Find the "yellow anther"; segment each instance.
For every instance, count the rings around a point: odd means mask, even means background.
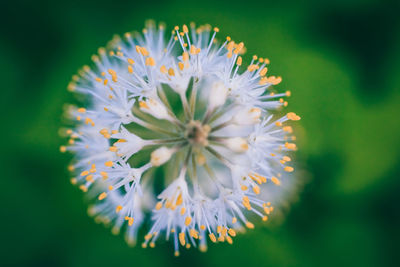
[[[129,58],[127,60],[130,65],[133,65],[135,62],[133,59]]]
[[[296,150],[296,145],[294,143],[290,143],[286,142],[285,145],[285,146],[287,149]]]
[[[279,127],[283,126],[282,125],[282,122],[278,121],[274,123],[276,124],[275,125]]]
[[[185,244],[185,234],[186,233],[183,232],[179,233],[179,240],[181,245],[184,246]]]
[[[131,226],[133,225],[134,219],[135,218],[130,217],[128,221],[128,225]]]
[[[147,57],[149,54],[149,53],[145,47],[141,47],[141,51],[142,55]]]
[[[108,173],[103,171],[101,171],[100,174],[105,181],[108,177]]]
[[[211,241],[215,243],[217,240],[214,234],[212,233],[208,235],[210,236],[209,237]]]
[[[241,186],[241,190],[245,191],[249,188],[247,186],[243,185]]]
[[[192,219],[190,216],[189,216],[185,218],[185,225],[187,226],[191,223]]]
[[[180,70],[183,70],[184,68],[184,64],[182,62],[178,62],[178,66]]]
[[[156,64],[154,59],[152,57],[148,57],[147,59],[146,57],[145,65],[148,66],[155,66],[155,64]]]
[[[85,176],[89,174],[89,171],[83,171],[83,173],[82,171],[80,175],[82,176]]]
[[[265,76],[268,70],[268,69],[269,68],[265,67],[260,71],[259,75],[260,73],[260,76]]]
[[[226,39],[228,42],[231,41],[231,37],[229,36],[227,36]]]
[[[96,81],[102,83],[104,81],[100,78],[99,77],[95,78]]]
[[[93,179],[93,175],[91,174],[89,175],[85,178],[87,180],[85,181],[91,182],[95,181]]]
[[[75,185],[77,183],[77,179],[75,178],[71,178],[70,180],[71,184]]]
[[[175,76],[175,73],[173,68],[169,68],[168,73],[170,76]]]
[[[232,220],[232,224],[235,224],[237,222],[237,218],[235,217],[233,217]]]
[[[189,233],[190,231],[190,236],[191,236],[197,239],[199,238],[198,233],[195,229],[190,229]]]
[[[129,73],[133,73],[133,67],[130,65],[128,65],[128,71]]]
[[[65,153],[67,149],[66,146],[60,146],[60,152],[64,153],[64,151]]]
[[[249,65],[247,69],[249,72],[255,71],[258,67],[257,65],[253,64],[251,65]],[[261,78],[260,82],[262,80]]]
[[[221,233],[222,228],[219,224],[217,227],[217,233]]]
[[[79,188],[81,190],[84,192],[87,192],[88,189],[87,188],[85,185],[80,185]]]
[[[252,188],[255,194],[260,194],[260,187],[256,186],[252,186],[254,187]]]
[[[227,46],[228,47],[226,47],[228,51],[232,51],[234,47],[235,43],[232,41],[230,41]]]
[[[184,33],[188,33],[188,31],[189,31],[187,26],[185,25],[183,25],[182,29]]]
[[[240,43],[239,43],[233,52],[236,54],[237,54],[241,51],[244,46],[244,43],[242,42]]]
[[[221,233],[224,237],[225,235],[226,237],[228,229],[224,227],[223,226]]]
[[[189,60],[189,54],[187,52],[183,52],[182,56],[182,60],[185,62]]]
[[[273,176],[272,178],[271,176],[271,181],[275,184],[279,186],[281,184],[279,179]]]
[[[236,63],[239,67],[240,66],[242,65],[242,57],[240,56],[238,56]]]
[[[99,133],[103,135],[108,134],[108,129],[104,128],[100,130]]]
[[[179,194],[176,201],[176,205],[178,206],[182,204],[183,202],[182,194]]]
[[[231,235],[233,237],[237,236],[236,235],[236,233],[232,228],[228,230],[229,235]]]
[[[232,238],[229,236],[227,236],[226,239],[229,244],[232,244],[233,242]]]
[[[283,130],[284,131],[290,133],[294,132],[293,131],[292,127],[290,126],[286,126],[282,128]]]
[[[99,57],[96,55],[92,55],[91,59],[92,59],[93,62],[99,62]]]
[[[108,108],[106,107],[104,107],[104,111],[108,111]]]
[[[283,158],[282,159],[287,162],[291,161],[291,158],[287,156],[283,156]]]
[[[100,200],[102,200],[106,198],[107,197],[107,193],[105,192],[104,192],[100,194],[98,198]]]
[[[186,211],[185,207],[182,207],[180,211],[180,215],[184,215],[184,214]]]
[[[256,173],[254,173],[254,176],[260,179],[262,183],[265,183],[267,181],[266,177],[260,175]]]
[[[263,77],[259,80],[259,84],[262,85],[263,85],[267,84],[268,80],[268,78],[264,77]]]
[[[292,112],[288,112],[290,113],[286,113],[288,114],[286,115],[288,119],[296,121],[301,119],[300,116],[299,116]]]
[[[270,211],[270,207],[264,207],[264,211],[266,214],[270,214],[271,210]]]
[[[273,79],[271,83],[274,85],[275,85],[279,84],[282,80],[282,78],[280,77],[276,77],[278,78]]]
[[[112,191],[114,187],[111,185],[109,185],[108,188],[109,191]]]
[[[215,27],[214,28],[213,30],[216,32],[219,32],[219,28]]]
[[[79,108],[76,110],[80,113],[85,113],[86,111],[86,109],[84,108]]]
[[[253,224],[250,222],[246,222],[245,224],[247,228],[252,229],[254,229],[254,224]]]
[[[121,205],[118,205],[116,208],[116,213],[120,212],[123,208]]]
[[[139,101],[139,106],[140,108],[149,109],[149,107],[145,101]]]
[[[155,205],[156,210],[160,210],[162,207],[162,202],[157,202],[156,207]]]
[[[193,44],[190,48],[190,54],[195,55],[196,53],[196,48]]]
[[[154,242],[150,242],[149,244],[150,248],[154,248],[155,247],[155,243]]]
[[[200,225],[200,229],[204,231],[206,228],[206,226],[204,225]]]
[[[284,169],[286,172],[293,172],[294,168],[289,166],[285,166]]]
[[[179,251],[175,251],[174,254],[175,257],[178,257],[180,255]]]
[[[168,72],[166,66],[164,65],[163,64],[160,68],[160,72],[164,73],[165,74]]]
[[[105,161],[105,166],[110,167],[114,166],[113,165],[113,162],[111,161],[107,161],[106,163]]]
[[[290,97],[291,95],[291,91],[287,91],[285,92],[286,96]]]

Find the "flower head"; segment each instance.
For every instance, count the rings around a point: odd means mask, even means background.
[[[180,247],[198,246],[202,251],[206,250],[208,241],[232,243],[237,231],[255,227],[250,219],[257,216],[266,221],[273,208],[274,199],[262,193],[266,184],[281,185],[282,173],[293,171],[292,159],[289,155],[296,147],[289,122],[299,120],[299,116],[291,111],[278,119],[271,112],[288,104],[282,97],[290,96],[290,92],[276,93],[271,88],[281,82],[281,78],[267,75],[269,60],[254,56],[248,66],[244,67],[242,58],[245,48],[243,42],[235,43],[229,36],[222,42],[217,41],[216,36],[220,29],[206,25],[197,28],[193,25],[174,28],[172,35],[168,40],[163,24],[158,29],[150,22],[142,35],[126,33],[123,39],[117,38],[111,42],[109,50],[100,47],[98,55],[93,55],[94,66],[86,66],[75,75],[68,88],[72,91],[85,96],[85,107],[69,107],[68,116],[76,121],[74,128],[66,131],[70,138],[67,146],[62,146],[61,151],[75,152],[75,158],[69,169],[77,175],[71,181],[94,197],[90,212],[98,219],[113,225],[113,232],[117,233],[124,229],[128,243],[136,244],[137,233],[147,216],[151,217],[152,225],[142,244],[143,247],[153,247],[160,237],[173,240],[176,256]],[[165,176],[155,175],[154,170],[165,166]]]

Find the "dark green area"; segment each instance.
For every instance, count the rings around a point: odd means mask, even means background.
[[[400,43],[399,2],[373,0],[357,1],[259,1],[113,1],[9,1],[1,3],[0,30],[0,51],[2,128],[1,171],[1,265],[52,266],[324,266],[399,266],[400,211],[399,207],[400,167]],[[293,91],[288,108],[302,116],[298,129],[299,162],[310,180],[280,227],[257,226],[255,230],[236,238],[233,246],[226,244],[212,245],[206,255],[195,250],[184,251],[179,258],[174,258],[170,244],[161,244],[154,249],[129,248],[121,237],[113,235],[86,215],[86,204],[80,191],[71,185],[66,167],[70,156],[59,153],[59,147],[64,141],[57,134],[59,127],[65,123],[61,116],[63,104],[74,100],[66,89],[69,79],[81,65],[90,63],[90,56],[116,34],[142,28],[148,18],[166,22],[169,28],[192,21],[219,26],[222,36],[230,35],[234,40],[244,41],[250,55],[254,54],[271,59],[269,72],[284,77],[277,89]]]

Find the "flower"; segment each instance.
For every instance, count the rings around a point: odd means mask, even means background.
[[[115,38],[108,49],[100,48],[98,54],[92,57],[94,63],[92,67],[86,66],[76,74],[67,89],[85,97],[85,107],[70,106],[67,110],[67,116],[75,122],[74,127],[66,131],[70,138],[67,145],[60,148],[62,152],[69,151],[76,155],[69,169],[77,176],[70,181],[92,197],[93,204],[89,212],[99,220],[113,225],[113,234],[124,230],[128,244],[136,244],[139,227],[151,217],[152,224],[142,243],[143,247],[154,247],[158,238],[174,239],[175,255],[179,255],[180,247],[198,246],[201,251],[206,251],[208,241],[232,243],[237,231],[255,227],[250,219],[257,215],[265,222],[274,208],[272,204],[277,198],[269,192],[277,191],[269,185],[268,194],[262,193],[266,184],[281,185],[281,180],[293,171],[293,162],[289,154],[296,149],[290,121],[296,121],[301,118],[292,111],[279,118],[272,112],[288,105],[283,97],[290,96],[290,92],[275,93],[272,87],[280,83],[281,77],[267,76],[269,60],[254,56],[246,69],[243,65],[244,44],[235,42],[229,37],[221,43],[215,38],[220,29],[207,25],[196,28],[195,25],[175,27],[170,38],[165,40],[165,27],[150,22],[143,31],[143,35],[126,33],[123,38]],[[164,177],[154,174],[156,168],[165,168]],[[158,189],[161,184],[166,184],[162,190]]]

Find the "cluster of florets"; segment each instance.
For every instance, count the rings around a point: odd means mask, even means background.
[[[75,126],[65,132],[70,136],[68,146],[62,146],[61,151],[72,151],[76,156],[69,168],[77,176],[70,181],[93,198],[93,204],[89,210],[98,220],[113,225],[112,232],[119,233],[123,228],[128,244],[136,243],[138,230],[147,217],[151,217],[152,224],[141,245],[153,247],[160,236],[174,239],[175,255],[179,254],[179,245],[187,247],[198,246],[203,252],[207,247],[207,240],[231,243],[238,230],[255,227],[248,219],[258,215],[265,222],[273,209],[275,197],[262,191],[266,184],[280,186],[284,173],[294,171],[288,153],[296,149],[289,121],[300,120],[299,116],[292,112],[275,119],[271,111],[287,105],[283,97],[290,96],[290,92],[274,93],[271,86],[281,82],[281,78],[267,75],[269,59],[253,57],[248,67],[243,70],[241,57],[245,49],[243,42],[236,43],[228,36],[224,42],[216,42],[217,27],[212,30],[210,26],[174,28],[170,39],[166,41],[164,26],[160,25],[158,29],[151,23],[143,31],[143,35],[126,33],[122,39],[115,38],[108,49],[100,48],[98,54],[91,57],[95,64],[91,67],[85,66],[73,79],[68,88],[72,91],[84,96],[85,107],[69,106],[67,112]],[[161,166],[164,170],[164,175],[154,171]]]

